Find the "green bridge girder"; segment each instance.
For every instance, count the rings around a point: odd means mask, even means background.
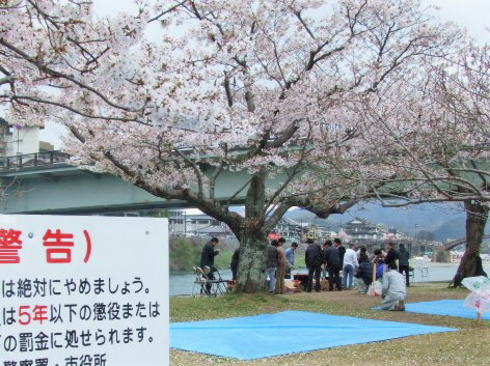
[[[185,201],[161,199],[110,174],[96,173],[67,164],[69,156],[58,151],[49,151],[40,153],[0,158],[0,180],[4,191],[0,198],[0,213],[9,214],[93,214],[111,212],[132,211],[165,208],[190,207]],[[226,200],[245,185],[249,178],[249,174],[245,171],[236,172],[222,171],[216,183],[216,198],[220,200]],[[272,189],[276,188],[287,178],[285,173],[276,173],[274,178],[267,180],[268,187]],[[244,204],[246,188],[233,199],[232,204]],[[479,162],[477,168],[489,170],[490,162]],[[472,177],[476,183],[481,183],[481,176],[475,173]],[[385,187],[388,191],[399,186],[396,184]]]
[[[100,174],[85,170],[63,163],[59,163],[48,166],[5,170],[0,173],[0,178],[5,191],[3,196],[0,200],[0,212],[4,214],[94,214],[164,208],[191,207],[188,203],[183,201],[163,199],[152,195],[145,191],[121,179],[109,174]],[[246,172],[230,172],[224,171],[217,180],[216,189],[216,197],[221,200],[226,200],[247,183],[249,176]],[[244,190],[235,197],[232,203],[239,204],[244,202],[246,190]],[[281,178],[277,176],[273,185],[278,184]]]

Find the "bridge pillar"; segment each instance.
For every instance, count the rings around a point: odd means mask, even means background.
[[[445,250],[444,247],[441,247],[433,250],[432,260],[433,262],[444,263],[448,263],[451,261],[451,257],[450,252]]]

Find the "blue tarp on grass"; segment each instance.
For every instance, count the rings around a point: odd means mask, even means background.
[[[428,326],[417,324],[374,320],[299,311],[287,311],[273,314],[263,314],[254,316],[222,319],[179,323],[172,323],[170,330],[170,343],[172,348],[244,360],[263,358],[354,344],[365,343],[423,334],[454,331],[458,329],[442,327]]]
[[[441,300],[426,302],[410,303],[405,305],[407,311],[416,313],[420,313],[434,315],[450,316],[457,317],[475,319],[477,318],[477,314],[475,310],[468,308],[464,307],[464,300],[457,300],[445,299]],[[487,313],[482,316],[482,319],[490,320],[490,314]]]

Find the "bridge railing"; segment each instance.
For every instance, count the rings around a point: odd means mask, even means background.
[[[0,157],[0,172],[15,170],[19,170],[40,167],[47,167],[62,163],[66,163],[70,156],[69,154],[59,151],[48,151],[44,152],[41,152],[29,154],[15,155],[17,156]]]

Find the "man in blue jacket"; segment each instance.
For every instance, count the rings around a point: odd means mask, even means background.
[[[297,242],[293,242],[290,248],[288,248],[285,252],[286,258],[288,262],[289,266],[286,270],[286,274],[285,278],[291,278],[291,269],[294,268],[295,262],[295,252],[298,247],[298,243]]]

